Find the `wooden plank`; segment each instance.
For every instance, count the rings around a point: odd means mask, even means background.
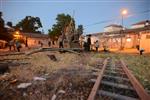
[[[139,100],[139,99],[126,96],[118,94],[112,93],[107,91],[101,90],[99,90],[98,93],[100,96],[106,96],[114,98],[112,99],[123,100]]]
[[[97,93],[99,86],[103,76],[104,71],[106,67],[107,61],[108,63],[108,59],[109,58],[105,59],[103,67],[99,74],[95,83],[89,96],[87,100],[95,100],[95,97]]]
[[[114,79],[119,80],[129,81],[129,79],[121,77],[116,76],[104,75],[103,76],[105,77]]]
[[[114,83],[106,81],[101,81],[101,84],[107,85],[113,87],[125,89],[130,90],[134,90],[131,86],[123,85],[125,84]]]
[[[122,66],[122,67],[126,73],[134,88],[139,96],[141,100],[150,100],[150,96],[145,90],[143,87],[138,81],[132,74],[130,70],[128,70],[127,65],[123,62],[125,61],[121,60]]]
[[[0,56],[4,56],[17,55],[22,55],[26,53],[22,52],[15,52],[13,53],[8,53],[0,54]]]
[[[35,49],[31,51],[29,51],[24,54],[29,55],[30,55],[34,53],[48,51],[64,51],[73,53],[77,54],[81,54],[77,52],[74,51],[82,51],[84,49],[80,48],[37,48],[39,49]]]

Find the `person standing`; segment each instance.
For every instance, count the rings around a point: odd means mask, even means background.
[[[16,47],[18,52],[20,52],[21,44],[17,39],[16,41]]]
[[[16,41],[12,40],[11,41],[10,40],[8,44],[9,48],[10,52],[13,45],[14,51],[15,49],[15,42]]]
[[[98,53],[99,44],[98,40],[96,40],[95,45],[96,50]]]
[[[63,43],[63,36],[61,35],[58,39],[59,44],[59,48],[64,48]]]
[[[48,41],[48,45],[50,48],[51,44],[51,41]]]
[[[87,47],[88,51],[90,51],[91,45],[91,35],[89,35],[87,41]]]

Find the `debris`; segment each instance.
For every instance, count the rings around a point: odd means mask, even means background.
[[[34,81],[45,81],[47,79],[40,77],[34,77]]]
[[[67,93],[63,90],[60,90],[59,89],[58,94],[64,94]]]
[[[56,100],[56,96],[57,98],[56,94],[54,94],[51,99],[52,100]]]
[[[4,74],[5,72],[9,72],[9,68],[7,63],[0,63],[0,74]]]
[[[26,94],[24,91],[23,96],[27,96],[27,92]]]
[[[19,80],[15,79],[9,82],[12,84],[13,84],[17,82]]]
[[[51,60],[56,61],[58,60],[56,59],[55,55],[51,54],[52,55],[47,55]]]
[[[23,89],[28,87],[32,85],[32,83],[22,83],[18,85],[17,88],[23,88]]]

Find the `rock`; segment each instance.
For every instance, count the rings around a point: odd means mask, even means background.
[[[51,60],[56,61],[58,60],[56,59],[55,55],[51,54],[52,55],[47,55]]]
[[[34,77],[34,81],[45,81],[47,79],[40,77]]]
[[[23,96],[27,96],[27,92],[26,94],[24,91]]]
[[[52,100],[56,100],[56,96],[57,98],[56,94],[54,94],[51,99]]]
[[[58,94],[64,94],[67,93],[63,90],[60,90],[59,89]]]
[[[17,82],[19,80],[15,79],[9,82],[12,84],[13,84]]]
[[[17,88],[21,88],[24,89],[32,85],[32,83],[22,83],[18,85]]]

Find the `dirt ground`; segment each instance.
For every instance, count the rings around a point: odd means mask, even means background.
[[[14,63],[24,63],[18,66],[14,65],[10,66],[10,72],[2,75],[0,75],[0,96],[1,100],[52,100],[50,99],[57,100],[85,100],[88,96],[91,89],[93,85],[94,84],[89,81],[91,79],[92,69],[97,64],[102,63],[104,59],[102,58],[97,58],[95,57],[95,53],[84,53],[80,55],[70,53],[48,52],[41,52],[28,56],[22,55],[4,56],[0,59],[5,59],[9,62],[11,61]],[[31,83],[31,86],[28,87],[24,89],[18,89],[17,86],[21,83]],[[57,61],[54,61],[50,59],[48,55],[55,55]],[[34,80],[35,77],[41,77],[45,79],[47,80]],[[12,60],[13,59],[20,59],[18,60]],[[56,99],[54,99],[55,97],[56,95]]]
[[[90,82],[90,79],[92,79],[93,68],[95,68],[97,64],[102,64],[105,58],[110,57],[117,59],[122,59],[127,63],[129,68],[136,77],[142,84],[146,90],[150,91],[150,63],[149,58],[150,60],[150,55],[142,55],[144,56],[130,54],[126,54],[102,53],[83,53],[80,55],[75,54],[71,53],[47,52],[38,52],[40,53],[36,53],[29,56],[23,55],[4,56],[0,58],[0,60],[4,59],[8,62],[18,63],[22,63],[19,65],[15,65],[15,64],[10,66],[10,72],[3,74],[0,75],[0,100],[86,100],[93,85],[94,84]],[[31,85],[25,88],[18,88],[18,86],[22,83],[31,83]],[[49,55],[53,55],[55,56],[57,60],[55,61],[49,58]],[[44,78],[44,80],[34,80],[35,78],[36,77]]]

